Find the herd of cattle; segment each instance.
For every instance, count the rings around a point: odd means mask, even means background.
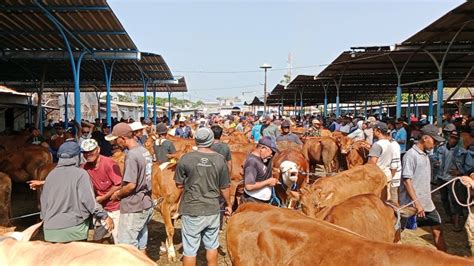
[[[227,130],[221,140],[229,145],[232,154],[231,197],[236,211],[227,224],[227,249],[234,265],[302,264],[306,262],[314,264],[414,264],[452,264],[473,265],[474,260],[453,256],[434,250],[397,244],[400,240],[400,234],[394,209],[385,203],[386,195],[386,179],[384,174],[376,165],[366,164],[370,144],[364,141],[354,141],[341,134],[323,130],[323,136],[306,138],[302,146],[283,142],[277,143],[280,150],[273,159],[273,175],[282,182],[274,188],[281,207],[260,204],[243,204],[239,207],[240,198],[243,188],[243,165],[248,154],[255,146],[239,131]],[[0,226],[10,226],[11,213],[10,209],[12,182],[19,183],[34,179],[43,180],[55,166],[48,150],[40,146],[25,146],[28,135],[0,136]],[[171,162],[153,166],[152,195],[159,203],[157,208],[163,219],[166,231],[166,250],[169,261],[175,261],[177,257],[173,241],[174,231],[174,215],[177,211],[180,194],[173,180],[176,162],[184,154],[192,150],[195,144],[193,139],[183,139],[168,135],[178,152],[170,156]],[[126,250],[130,260],[143,264],[154,263],[128,247],[82,243],[58,244],[54,245],[35,241],[22,244],[55,254],[57,261],[71,261],[61,256],[59,249],[83,250],[74,259],[84,263],[85,256],[96,263],[95,256],[102,260],[108,256],[115,260],[118,248]],[[3,254],[11,254],[11,247],[19,243],[11,240],[2,242],[0,233],[0,264]],[[123,172],[125,153],[118,151],[112,156]],[[152,153],[155,136],[151,134],[144,145]],[[293,132],[298,133],[302,129],[294,127]],[[318,168],[322,174],[316,175]],[[30,250],[24,245],[24,250]]]

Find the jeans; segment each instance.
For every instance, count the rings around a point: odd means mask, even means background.
[[[118,231],[118,244],[129,244],[134,246],[141,250],[146,249],[148,237],[148,228],[147,226],[153,216],[153,212],[154,208],[151,207],[147,209],[140,212],[132,213],[120,213],[120,217]]]

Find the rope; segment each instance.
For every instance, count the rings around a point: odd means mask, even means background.
[[[278,207],[282,207],[280,199],[276,196],[275,188],[273,186],[272,189],[272,193],[271,198],[269,204],[276,203]]]
[[[12,218],[9,220],[11,221],[15,220],[29,217],[39,215],[40,213],[41,212],[37,212],[29,214],[28,214]]]

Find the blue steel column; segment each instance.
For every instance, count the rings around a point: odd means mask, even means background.
[[[157,123],[157,118],[156,101],[156,85],[153,85],[153,122],[155,126]]]
[[[401,110],[402,92],[402,88],[401,86],[397,86],[396,99],[396,118],[400,118],[401,116]]]
[[[111,83],[113,71],[113,67],[115,62],[114,60],[109,68],[107,65],[104,61],[102,61],[104,68],[104,72],[106,88],[106,118],[107,124],[109,127],[109,129],[112,125],[111,112],[111,94],[110,96],[111,88]]]
[[[304,116],[304,112],[303,107],[304,109],[303,104],[303,90],[299,90],[300,94],[300,116]]]
[[[443,112],[443,103],[444,85],[444,81],[441,79],[439,79],[437,83],[437,124],[439,128],[441,125],[442,118]]]
[[[406,114],[407,118],[410,118],[411,110],[411,102],[412,96],[411,91],[408,96],[408,105],[406,110]],[[408,119],[408,124],[410,124],[410,119]]]
[[[169,125],[171,125],[172,118],[171,107],[171,91],[168,91],[168,111]]]
[[[147,100],[147,91],[148,83],[148,79],[146,78],[147,79],[143,79],[143,83],[144,89],[143,87],[144,99],[144,118],[148,118],[148,111],[147,107],[148,109]]]
[[[325,89],[324,92],[325,93],[324,100],[324,117],[327,118],[328,116],[328,102],[327,93],[327,89]]]
[[[433,90],[430,90],[429,97],[429,102],[428,119],[430,124],[433,124]]]
[[[471,99],[471,107],[470,114],[471,112],[471,117],[474,117],[474,99]]]

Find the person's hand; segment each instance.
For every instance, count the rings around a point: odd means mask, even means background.
[[[424,218],[425,216],[425,212],[423,208],[419,202],[417,202],[419,201],[415,202],[415,207],[417,211],[417,216],[421,218]]]
[[[462,176],[459,178],[461,178],[460,180],[462,184],[468,188],[470,188],[474,187],[474,180],[470,177],[466,176]]]
[[[225,209],[225,213],[223,213],[227,216],[231,216],[232,212],[232,207],[230,206],[226,206]]]
[[[279,182],[278,179],[272,177],[272,178],[267,179],[267,185],[273,187]]]
[[[98,196],[97,195],[96,200],[98,203],[102,203],[105,199],[105,197],[103,196]]]
[[[120,198],[118,192],[119,194],[119,190],[115,192],[111,195],[110,199],[114,201],[120,201]]]
[[[108,217],[103,221],[105,221],[107,230],[110,232],[114,229],[114,224],[113,220],[109,217]]]
[[[31,180],[26,183],[28,183],[31,190],[36,190],[40,188],[44,185],[45,181],[39,180]]]

